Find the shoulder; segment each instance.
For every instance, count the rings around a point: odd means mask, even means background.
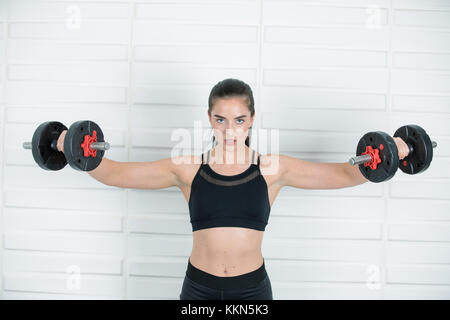
[[[278,167],[285,165],[288,163],[290,157],[289,157],[285,155],[272,153],[264,154],[259,154],[258,152],[258,154],[260,158],[260,163],[261,167],[277,166]]]
[[[184,172],[194,170],[194,171],[199,168],[201,163],[202,163],[202,156],[201,154],[199,155],[184,155],[172,156],[170,159],[170,165],[172,169],[172,171],[176,173],[178,175],[182,174]]]
[[[171,164],[172,172],[174,172],[177,177],[179,184],[184,185],[190,185],[192,180],[200,166],[202,161],[202,157],[200,153],[199,155],[180,155],[171,157]]]
[[[276,183],[281,182],[282,175],[288,170],[289,162],[289,157],[284,155],[275,153],[261,154],[257,153],[260,157],[260,167],[261,173],[265,176],[270,177],[273,182]]]
[[[183,155],[173,156],[170,158],[173,165],[176,166],[191,165],[196,164],[200,164],[202,160],[200,159],[202,158],[201,154],[199,155]]]

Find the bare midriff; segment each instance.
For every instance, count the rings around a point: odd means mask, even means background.
[[[189,259],[192,265],[198,269],[216,276],[225,277],[231,277],[251,272],[262,266],[263,262],[261,247],[264,231],[237,227],[218,227],[214,228],[203,229],[193,232],[193,248]]]

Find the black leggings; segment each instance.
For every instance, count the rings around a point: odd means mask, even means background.
[[[226,300],[230,299],[239,300],[246,300],[250,299],[259,300],[273,300],[270,280],[266,271],[264,263],[256,270],[236,276],[230,277],[219,277],[203,271],[195,267],[191,264],[189,259],[185,277],[183,283],[180,296],[180,300]]]

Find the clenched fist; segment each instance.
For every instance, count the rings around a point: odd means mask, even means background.
[[[407,156],[409,156],[408,155],[410,151],[407,144],[401,138],[397,137],[393,137],[398,149],[398,152],[399,160],[401,160]]]
[[[64,152],[64,139],[67,132],[67,130],[64,130],[60,135],[57,142],[57,147],[58,151],[65,153]]]

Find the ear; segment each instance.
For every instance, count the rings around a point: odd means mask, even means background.
[[[208,109],[207,111],[207,115],[209,119],[209,121],[212,127],[212,121],[211,114],[210,116]]]
[[[254,120],[256,113],[256,111],[251,118],[250,127],[254,126],[253,125]]]

